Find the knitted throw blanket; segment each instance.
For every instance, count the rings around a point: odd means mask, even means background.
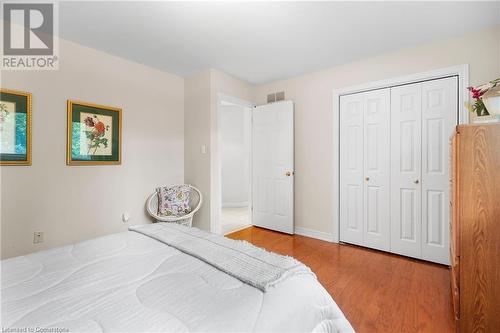
[[[309,268],[292,257],[280,255],[257,247],[245,241],[233,240],[197,229],[171,223],[156,223],[144,225],[132,226],[128,229],[145,235],[199,259],[228,274],[264,292],[293,276],[301,274],[314,274]]]

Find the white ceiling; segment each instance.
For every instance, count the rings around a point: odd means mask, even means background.
[[[178,75],[187,76],[208,68],[215,68],[253,83],[261,83],[284,78],[415,45],[482,29],[500,23],[500,2],[278,2],[216,2],[131,2],[116,1],[112,2],[60,2],[60,34],[64,38]]]

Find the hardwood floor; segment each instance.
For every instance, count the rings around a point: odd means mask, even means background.
[[[230,238],[247,240],[255,245],[281,254],[293,256],[307,265],[315,272],[319,280],[332,296],[358,333],[369,332],[423,332],[428,333],[437,332],[442,333],[455,331],[450,292],[450,275],[448,267],[355,246],[331,243],[297,235],[289,235],[255,227],[251,227],[226,236]]]

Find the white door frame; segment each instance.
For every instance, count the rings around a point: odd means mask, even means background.
[[[221,234],[221,222],[220,224],[222,201],[221,199],[222,195],[221,164],[220,145],[221,141],[220,128],[221,111],[220,107],[222,102],[226,102],[250,109],[250,142],[249,175],[249,207],[252,207],[252,188],[251,190],[252,172],[251,165],[252,160],[251,156],[252,152],[251,141],[251,132],[252,114],[251,110],[255,107],[255,104],[248,101],[220,93],[218,93],[217,96],[215,127],[213,133],[213,139],[211,150],[211,169],[210,212],[210,230],[212,233]],[[252,220],[252,211],[250,208],[250,223]]]
[[[333,90],[333,129],[332,133],[333,147],[333,175],[332,179],[333,195],[332,205],[333,209],[333,242],[339,243],[340,229],[340,159],[339,152],[340,132],[339,128],[340,118],[340,96],[350,94],[391,87],[453,76],[458,76],[458,84],[459,88],[458,95],[458,106],[462,108],[458,115],[458,124],[467,124],[469,121],[469,112],[465,107],[465,103],[470,100],[469,94],[467,88],[469,85],[469,64],[464,64],[415,74],[367,83]]]

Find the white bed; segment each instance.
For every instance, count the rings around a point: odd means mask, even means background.
[[[129,231],[86,241],[73,245],[35,253],[2,261],[2,273],[1,288],[2,293],[1,324],[4,329],[53,328],[52,332],[191,332],[195,331],[216,332],[322,332],[353,332],[352,328],[334,301],[313,275],[303,275],[293,276],[266,292],[250,286],[202,261],[140,233]]]

